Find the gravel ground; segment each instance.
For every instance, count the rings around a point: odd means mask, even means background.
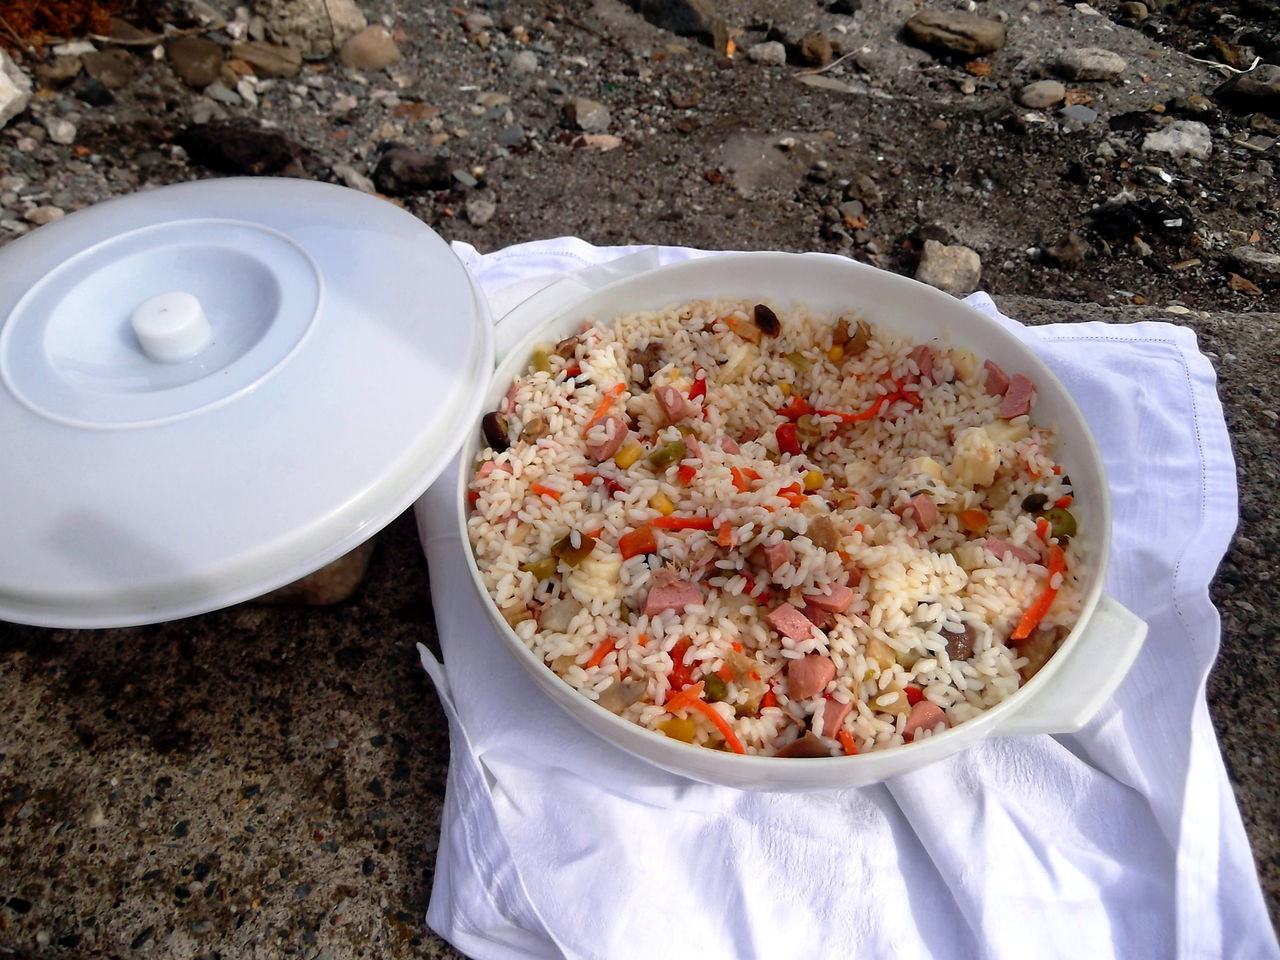
[[[161,184],[232,174],[306,176],[382,193],[441,232],[484,249],[569,233],[599,244],[648,242],[728,249],[828,250],[913,275],[928,241],[968,247],[980,257],[978,284],[1024,319],[1164,319],[1193,325],[1216,360],[1241,466],[1242,528],[1213,588],[1225,626],[1223,655],[1210,683],[1210,701],[1273,913],[1280,917],[1280,832],[1273,760],[1280,748],[1280,680],[1270,568],[1279,533],[1269,507],[1277,466],[1274,376],[1280,319],[1280,198],[1275,175],[1280,88],[1246,99],[1218,89],[1238,69],[1280,64],[1280,16],[1271,4],[1153,2],[1144,18],[1134,4],[992,0],[967,7],[1007,28],[1006,42],[988,53],[940,52],[908,42],[902,27],[920,8],[909,0],[840,0],[827,4],[726,0],[682,35],[670,29],[684,4],[648,2],[652,23],[619,0],[461,4],[364,0],[359,11],[387,34],[370,49],[323,53],[234,46],[274,35],[256,13],[175,0],[81,48],[7,46],[36,87],[29,105],[0,129],[0,245],[78,208]],[[0,744],[0,815],[14,844],[0,859],[16,880],[0,913],[0,956],[457,956],[421,930],[447,761],[441,711],[412,664],[412,643],[432,631],[412,524],[404,517],[383,534],[364,588],[337,611],[246,607],[154,627],[97,633],[0,628],[0,704],[41,741]],[[1106,48],[1124,61],[1109,79],[1071,79],[1059,62],[1081,48]],[[1067,102],[1028,108],[1025,85],[1060,81]],[[399,59],[374,67],[389,41]]]

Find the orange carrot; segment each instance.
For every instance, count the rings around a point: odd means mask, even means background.
[[[760,705],[761,709],[777,706],[777,699],[773,689],[772,684],[769,684],[766,691],[762,697]]]
[[[695,703],[700,702],[703,689],[703,681],[698,681],[685,687],[667,699],[664,705],[665,709],[670,712],[688,708]]]
[[[739,642],[735,641],[731,644],[731,648],[736,652],[741,653],[743,650],[743,645]]]
[[[587,422],[584,428],[584,431],[588,430],[606,416],[611,408],[615,399],[625,390],[625,383],[618,383],[606,392],[600,405]]]
[[[980,509],[967,509],[959,512],[957,518],[961,528],[967,532],[983,533],[988,529],[989,523],[988,516]]]
[[[1065,509],[1071,505],[1073,501],[1073,495],[1068,494],[1055,501],[1054,505],[1056,508]]]
[[[734,673],[726,662],[716,673],[719,678],[727,683],[734,681]]]
[[[842,727],[838,730],[837,735],[843,750],[847,756],[854,756],[858,755],[858,750],[853,735],[846,729]]]
[[[735,733],[718,711],[709,704],[699,699],[694,701],[690,706],[702,713],[714,724],[721,733],[730,749],[737,754],[745,754],[745,750]]]
[[[710,531],[715,529],[714,519],[710,517],[698,517],[670,515],[656,517],[649,521],[649,525],[656,528],[675,531],[686,530],[697,530]]]
[[[585,485],[589,485],[596,479],[596,475],[592,473],[577,473],[573,475],[574,480]]]
[[[610,637],[606,637],[595,649],[585,665],[587,669],[599,666],[609,653],[613,652],[616,647],[614,639]]]
[[[725,521],[720,524],[718,531],[717,544],[722,547],[732,547],[734,540],[732,523]]]
[[[638,635],[636,642],[636,646],[643,648],[647,646],[648,640],[647,635],[642,633]]]
[[[736,466],[732,466],[730,470],[733,485],[738,492],[749,492],[750,486],[742,471]]]
[[[557,501],[562,497],[562,492],[551,487],[536,482],[532,482],[530,486],[531,491],[541,496],[548,496]]]
[[[1048,576],[1045,589],[1032,606],[1025,612],[1009,638],[1014,641],[1027,639],[1040,623],[1052,604],[1060,587],[1054,585],[1054,580],[1065,573],[1065,556],[1061,547],[1052,543],[1049,547],[1048,568]]]
[[[1047,542],[1049,538],[1050,528],[1050,523],[1045,517],[1039,517],[1036,522],[1036,533],[1043,541]]]

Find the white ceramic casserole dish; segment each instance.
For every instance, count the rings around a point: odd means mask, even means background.
[[[606,323],[625,312],[659,309],[690,300],[728,296],[767,301],[775,305],[802,304],[817,312],[860,312],[868,321],[921,341],[943,336],[1008,370],[1026,373],[1038,386],[1033,420],[1057,427],[1058,459],[1071,476],[1075,497],[1073,508],[1088,543],[1089,569],[1083,580],[1081,614],[1078,623],[1049,662],[1016,693],[975,718],[916,743],[849,757],[801,759],[735,755],[685,744],[622,719],[570,688],[519,639],[489,598],[473,554],[466,552],[472,579],[503,642],[544,692],[591,732],[642,759],[697,780],[748,789],[805,790],[870,783],[925,766],[989,736],[1071,732],[1083,726],[1114,692],[1135,658],[1146,633],[1146,624],[1103,593],[1111,527],[1108,486],[1099,451],[1076,404],[1042,361],[1003,326],[948,295],[924,284],[841,258],[815,254],[749,253],[711,257],[640,272],[593,289],[566,283],[530,298],[500,321],[498,340],[511,342],[511,330],[527,331],[501,356],[483,399],[482,410],[494,410],[515,377],[524,371],[535,343],[559,340],[577,331],[586,320]],[[456,500],[458,525],[466,541],[467,489],[482,442],[479,422],[463,443]]]

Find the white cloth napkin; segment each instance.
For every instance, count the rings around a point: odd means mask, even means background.
[[[876,786],[797,795],[743,792],[692,782],[643,764],[587,733],[535,688],[490,627],[466,571],[454,513],[455,463],[417,507],[445,664],[421,653],[450,716],[452,756],[428,925],[475,958],[883,958],[1263,958],[1280,956],[1208,714],[1203,687],[1218,646],[1219,622],[1206,589],[1236,524],[1235,472],[1213,371],[1190,330],[1163,323],[1055,325],[1028,329],[1001,315],[981,292],[967,302],[1004,323],[1041,355],[1077,398],[1099,441],[1113,485],[1116,537],[1107,591],[1151,624],[1148,640],[1129,676],[1095,720],[1077,735],[991,738],[953,758]],[[462,244],[454,247],[488,294],[496,316],[556,276],[636,252],[639,248],[595,248],[572,238],[516,246],[484,257]],[[701,254],[673,248],[649,248],[662,263]]]

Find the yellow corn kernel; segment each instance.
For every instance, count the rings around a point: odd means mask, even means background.
[[[823,486],[824,480],[823,474],[819,471],[815,470],[810,470],[805,473],[803,479],[803,489],[808,492],[814,491],[819,489]]]
[[[664,515],[669,515],[675,511],[675,505],[667,495],[660,491],[648,500],[648,505]]]
[[[839,363],[843,359],[845,351],[844,346],[840,344],[834,344],[827,352],[828,358],[835,363]]]
[[[692,717],[679,718],[673,717],[659,724],[659,730],[664,733],[667,737],[687,743],[693,743],[696,733],[696,724]]]
[[[627,469],[631,466],[642,456],[644,449],[641,443],[635,440],[631,440],[625,444],[614,456],[614,462],[621,469]]]
[[[793,385],[787,382],[782,382],[778,385],[780,390],[784,396],[791,396],[793,392]]]

